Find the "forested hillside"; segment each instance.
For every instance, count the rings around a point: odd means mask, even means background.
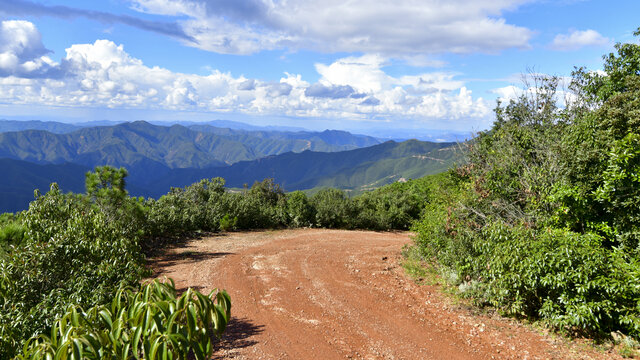
[[[267,157],[253,161],[239,162],[228,167],[204,169],[176,169],[163,178],[155,181],[147,187],[152,188],[158,193],[165,193],[170,186],[184,186],[204,178],[224,177],[229,187],[242,187],[265,178],[271,178],[288,191],[301,190],[324,186],[330,186],[345,189],[370,189],[391,183],[402,178],[415,178],[444,171],[460,158],[456,156],[456,146],[451,143],[431,143],[412,140],[400,143],[391,141],[378,145],[349,151],[329,153],[306,151],[299,153],[288,153]]]
[[[128,190],[132,195],[157,198],[168,192],[171,187],[183,187],[204,178],[222,177],[227,179],[227,186],[241,188],[246,184],[250,185],[265,178],[274,178],[286,191],[303,190],[319,187],[335,187],[359,192],[376,188],[402,179],[416,178],[443,171],[460,158],[460,153],[454,144],[408,141],[400,143],[390,142],[369,147],[346,151],[329,153],[306,151],[299,153],[290,152],[250,161],[242,161],[231,165],[205,168],[172,168],[148,158],[152,156],[158,157],[155,149],[146,147],[149,157],[140,154],[131,145],[125,144],[117,136],[108,141],[110,134],[100,134],[106,136],[103,142],[121,143],[98,151],[106,156],[96,156],[87,163],[103,164],[117,158],[116,164],[126,163],[131,159],[138,159],[129,165]],[[51,182],[58,182],[61,191],[84,192],[82,174],[92,168],[88,165],[71,163],[57,164],[38,164],[22,160],[0,159],[6,168],[11,170],[10,176],[0,177],[0,193],[0,211],[17,211],[26,209],[33,196],[33,189],[46,189]],[[150,127],[166,134],[168,130],[143,123],[127,125]],[[168,150],[168,141],[161,142],[153,140],[153,145]],[[23,133],[5,133],[26,139],[31,135]],[[36,139],[29,142],[35,150],[48,148],[44,146],[38,148]],[[110,152],[122,144],[123,151]],[[50,133],[35,132],[40,135],[54,136]],[[66,153],[72,158],[75,150],[70,150]],[[22,154],[21,146],[14,147]],[[172,154],[174,159],[183,157]],[[112,128],[105,128],[109,131],[117,131]]]

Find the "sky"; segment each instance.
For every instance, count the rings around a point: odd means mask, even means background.
[[[616,42],[637,42],[632,33],[639,27],[640,1],[535,0],[347,0],[136,0],[58,1],[0,0],[0,118],[51,120],[70,122],[101,120],[195,121],[230,120],[259,125],[292,126],[315,130],[338,129],[374,134],[445,132],[475,132],[491,127],[496,99],[509,100],[522,86],[522,74],[539,73],[568,77],[576,65],[595,71],[602,67],[602,55],[613,51]]]

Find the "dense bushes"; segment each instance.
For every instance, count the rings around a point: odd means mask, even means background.
[[[560,108],[556,90],[558,83],[554,77],[535,77],[536,87],[528,87],[518,99],[496,107],[496,121],[490,130],[482,133],[469,144],[468,163],[451,171],[433,194],[421,221],[416,226],[416,245],[425,259],[436,261],[448,281],[459,286],[461,293],[472,298],[479,304],[491,304],[505,313],[542,320],[557,328],[574,332],[601,334],[618,331],[640,338],[640,136],[637,131],[640,127],[640,44],[617,44],[617,53],[605,57],[606,76],[579,69],[574,72],[572,101]]]
[[[0,214],[0,258],[2,258],[6,252],[10,250],[11,246],[19,246],[25,238],[26,234],[26,230],[19,217],[10,213]]]
[[[61,194],[55,184],[47,194],[38,196],[23,215],[22,223],[26,231],[26,238],[21,245],[10,250],[0,262],[0,357],[7,358],[23,340],[50,327],[55,319],[65,311],[69,304],[76,304],[84,307],[110,301],[118,287],[136,285],[145,271],[142,256],[135,236],[131,234],[132,228],[120,225],[127,222],[124,218],[120,221],[109,221],[109,213],[81,201],[76,196]]]
[[[117,292],[109,305],[93,307],[85,312],[75,306],[71,306],[63,316],[55,321],[48,336],[43,334],[27,343],[23,353],[16,359],[51,359],[56,358],[67,359],[129,359],[133,358],[150,359],[209,359],[213,351],[213,339],[221,336],[230,320],[230,299],[227,293],[214,291],[207,296],[188,288],[179,298],[173,283],[160,283],[155,280],[135,292],[130,289],[122,289]]]
[[[347,197],[343,191],[332,188],[322,189],[309,198],[304,192],[298,191],[287,194],[271,178],[256,183],[251,187],[238,192],[226,191],[223,178],[215,178],[210,180],[204,180],[184,188],[172,188],[170,192],[157,200],[148,200],[145,206],[148,210],[149,229],[154,236],[173,237],[196,231],[240,230],[269,228],[300,227],[315,227],[386,230],[397,229],[407,229],[420,215],[426,203],[429,185],[426,180],[415,180],[404,184],[398,183],[352,198]]]

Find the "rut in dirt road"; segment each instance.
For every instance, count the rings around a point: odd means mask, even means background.
[[[575,352],[565,345],[554,343],[549,337],[535,333],[511,321],[470,315],[468,311],[449,305],[433,287],[418,285],[405,276],[400,266],[402,246],[411,242],[408,233],[390,233],[307,229],[269,232],[232,233],[192,241],[155,260],[154,266],[158,277],[168,276],[174,279],[178,288],[194,287],[205,292],[216,287],[226,289],[232,298],[232,321],[214,357],[218,359],[520,359],[612,358],[613,354]]]

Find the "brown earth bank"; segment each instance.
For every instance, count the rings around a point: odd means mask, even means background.
[[[304,229],[258,232],[226,233],[189,241],[151,260],[157,278],[171,277],[181,291],[190,286],[206,293],[216,287],[228,290],[232,300],[232,320],[214,355],[214,359],[615,359],[622,358],[614,351],[596,350],[579,341],[569,341],[543,333],[509,319],[483,314],[473,314],[469,309],[455,304],[440,293],[437,286],[418,285],[406,275],[400,264],[402,247],[411,242],[410,233],[402,233]]]

